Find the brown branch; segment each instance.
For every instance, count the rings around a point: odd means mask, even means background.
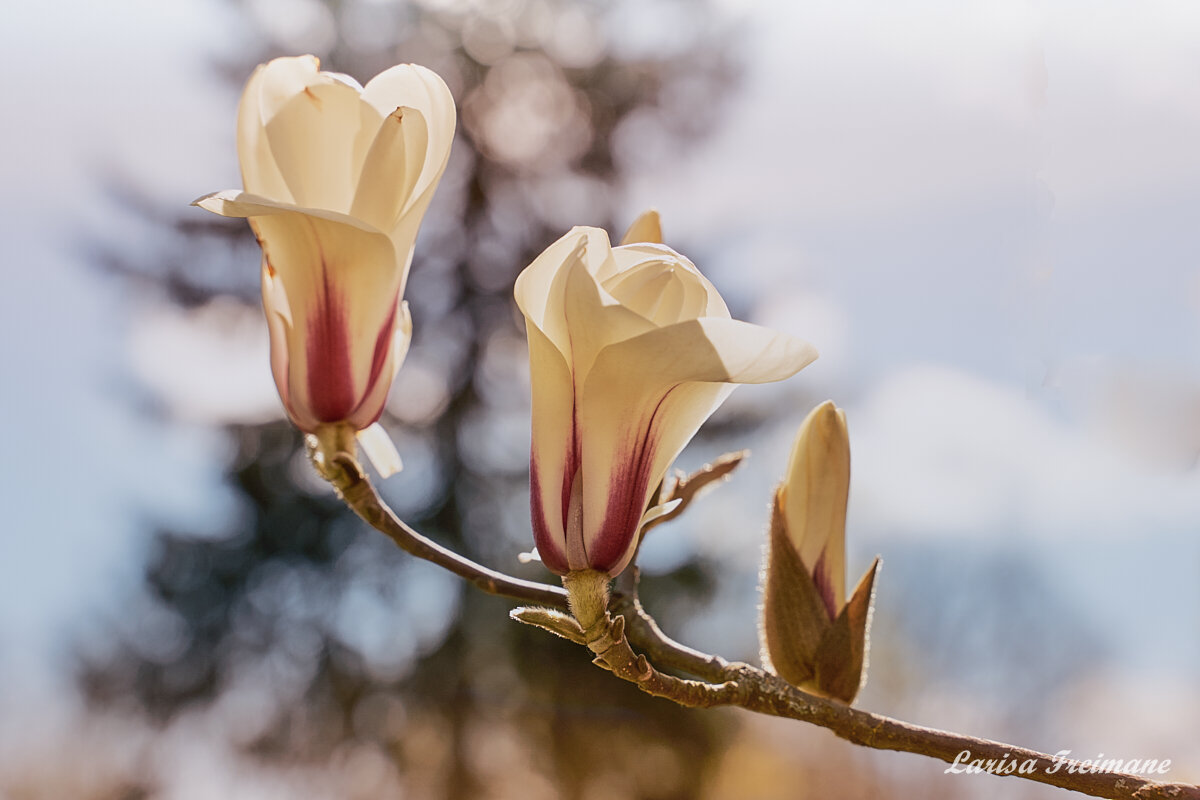
[[[466,580],[486,593],[561,609],[567,609],[567,593],[560,587],[519,579],[483,566],[430,540],[401,521],[382,500],[356,460],[348,453],[338,453],[319,471],[331,483],[348,506],[360,517],[377,530],[386,535],[403,550],[417,557],[431,562]]]
[[[1200,800],[1200,786],[1158,783],[1138,775],[1109,772],[1079,772],[1079,762],[1004,743],[919,726],[852,708],[839,702],[810,695],[761,670],[746,664],[729,664],[725,677],[738,686],[732,705],[761,713],[808,722],[828,729],[840,738],[869,748],[914,753],[959,765],[957,769],[965,772],[971,761],[993,762],[993,774],[1010,775],[1093,796],[1121,800]],[[1030,770],[1019,774],[1015,771],[1022,768]]]
[[[641,573],[635,565],[627,569],[628,580],[624,582],[630,591],[614,594],[609,606],[615,614],[625,617],[629,639],[655,663],[665,667],[688,673],[713,683],[725,682],[730,664],[720,656],[703,653],[673,640],[663,633],[655,620],[642,608],[636,587]]]
[[[647,694],[668,699],[687,707],[711,707],[736,703],[739,686],[736,681],[727,681],[717,685],[705,682],[678,678],[661,672],[652,665],[644,655],[634,653],[624,633],[626,619],[621,616],[613,617],[607,614],[582,633],[588,647],[595,655],[595,663],[627,681],[634,683]]]
[[[638,576],[635,567],[628,592],[613,597],[611,609],[629,620],[629,638],[658,663],[707,680],[703,692],[689,685],[676,696],[650,692],[686,705],[732,705],[755,712],[807,722],[827,729],[846,741],[874,749],[914,753],[954,764],[964,771],[972,761],[994,762],[993,774],[1009,775],[1093,796],[1121,800],[1200,800],[1200,786],[1156,782],[1138,775],[1112,772],[1079,772],[1079,762],[1004,743],[919,726],[850,707],[842,703],[803,692],[774,675],[745,663],[730,663],[717,656],[705,654],[669,639],[641,605],[637,595]],[[614,669],[613,673],[646,689],[640,680]],[[1032,770],[1023,774],[1016,772],[1028,763]],[[694,702],[699,693],[706,702]]]
[[[585,630],[567,615],[540,609],[517,609],[513,617],[587,645],[596,656],[595,663],[650,694],[692,707],[736,706],[755,712],[802,721],[824,727],[842,739],[869,748],[919,754],[963,767],[976,760],[1011,766],[1012,772],[997,772],[1093,796],[1123,800],[1200,800],[1200,786],[1160,783],[1132,774],[1080,771],[1078,762],[999,742],[919,726],[846,706],[839,702],[807,694],[771,674],[745,663],[732,662],[687,647],[667,637],[638,601],[636,571],[609,604],[611,612]],[[567,593],[559,587],[517,579],[478,564],[427,539],[398,519],[381,499],[353,457],[340,452],[319,468],[353,511],[408,553],[443,567],[487,593],[567,611]],[[662,673],[655,664],[696,676],[702,680],[689,680]],[[1014,772],[1029,761],[1032,772]],[[694,491],[684,497],[684,507],[697,495]],[[724,475],[735,466],[742,454],[737,456]],[[648,655],[635,654],[633,644]]]

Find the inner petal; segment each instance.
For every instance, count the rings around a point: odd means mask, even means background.
[[[657,260],[643,263],[611,277],[603,283],[603,288],[623,305],[660,327],[678,320],[678,314],[683,305],[686,291],[677,265],[670,262]]]

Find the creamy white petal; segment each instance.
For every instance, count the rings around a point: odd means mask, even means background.
[[[420,177],[415,180],[412,196],[412,204],[427,200],[447,163],[456,125],[456,113],[453,97],[445,83],[436,73],[420,65],[404,64],[390,68],[369,81],[362,94],[363,101],[373,106],[382,117],[390,116],[398,107],[407,107],[419,112],[427,125],[429,145],[421,162]]]
[[[411,339],[412,325],[407,302],[400,302],[397,308],[396,317],[393,321],[394,328],[390,337],[386,328],[381,328],[376,347],[388,347],[384,362],[367,378],[370,382],[366,387],[359,404],[345,419],[355,428],[360,430],[376,422],[384,410],[391,387],[408,351]]]
[[[385,119],[365,157],[350,213],[367,221],[379,229],[390,232],[395,226],[398,218],[410,201],[427,145],[427,132],[423,117],[414,109],[398,108]]]
[[[586,254],[576,253],[562,269],[566,276],[562,298],[563,317],[570,332],[570,362],[576,385],[582,385],[598,353],[610,344],[639,336],[655,329],[654,323],[618,301],[601,288],[588,268]]]
[[[687,306],[689,312],[678,320],[703,316],[728,318],[731,314],[716,288],[689,259],[664,245],[646,244],[633,244],[612,249],[616,270],[612,276],[597,276],[606,287],[610,281],[620,280],[622,274],[637,267],[640,263],[655,262],[670,262],[678,265],[681,270],[681,279],[685,279],[695,296],[691,296]],[[699,292],[703,293],[704,301],[699,300]],[[702,309],[692,314],[690,309]]]
[[[530,468],[532,489],[531,501],[535,541],[544,561],[557,571],[565,572],[567,568],[567,548],[564,522],[573,479],[578,464],[574,420],[574,385],[569,367],[563,356],[550,340],[534,325],[527,326],[532,390],[532,436]]]
[[[654,506],[646,511],[642,517],[639,526],[639,531],[644,528],[648,524],[672,512],[683,503],[683,498],[677,498],[666,503]]]
[[[265,123],[266,136],[274,159],[297,204],[334,210],[346,213],[350,208],[358,175],[355,162],[355,142],[364,126],[373,135],[379,124],[364,123],[359,92],[341,82],[323,77],[289,99]]]
[[[592,371],[604,369],[606,374],[616,375],[623,371],[649,376],[667,386],[686,381],[742,383],[768,383],[789,377],[816,359],[818,351],[810,344],[800,339],[746,322],[721,318],[700,318],[653,330],[608,346],[597,358]]]
[[[243,184],[247,192],[274,198],[282,202],[292,202],[294,198],[275,162],[266,138],[262,118],[260,98],[264,81],[272,67],[268,65],[260,65],[252,75],[243,92],[239,105],[237,121],[237,145]]]
[[[403,470],[403,463],[393,441],[381,425],[377,423],[373,423],[368,427],[357,432],[356,437],[359,445],[382,478],[387,478]]]
[[[779,380],[797,372],[817,356],[809,344],[747,323],[725,319],[699,319],[656,330],[605,347],[596,358],[578,397],[577,424],[583,433],[584,527],[590,548],[615,536],[614,531],[630,524],[629,514],[640,514],[658,480],[697,430],[733,389],[726,383],[755,383]]]
[[[393,348],[393,352],[397,362],[396,371],[404,360],[410,348],[413,330],[411,314],[408,302],[401,300],[399,307],[399,319],[397,323]]]
[[[688,272],[678,261],[655,258],[638,262],[602,283],[602,288],[622,304],[661,327],[706,315],[708,297],[701,277]]]
[[[577,412],[579,428],[583,431],[582,450],[584,529],[589,554],[601,567],[619,572],[632,554],[634,545],[627,537],[639,527],[641,513],[668,467],[701,425],[733,388],[724,384],[692,383],[665,386],[653,376],[640,373],[638,364],[627,370],[613,368],[612,362],[598,362],[583,391]]]
[[[620,244],[625,245],[641,243],[663,243],[663,237],[660,217],[657,211],[653,209],[649,209],[641,214],[629,227],[622,238]]]
[[[303,56],[276,58],[261,67],[261,79],[256,87],[257,91],[256,105],[258,110],[260,123],[265,126],[290,100],[310,86],[325,81],[320,72],[320,61],[312,55]]]
[[[291,414],[288,386],[288,365],[289,361],[288,344],[291,328],[291,314],[284,288],[275,271],[263,256],[261,271],[262,302],[268,327],[270,348],[270,362],[273,378],[280,393],[281,401]],[[302,427],[309,429],[315,428],[317,421],[310,419],[302,422]]]
[[[304,207],[276,201],[249,193],[232,190],[225,190],[198,198],[191,204],[220,215],[237,218],[247,218],[296,213],[355,228],[367,233],[384,233],[378,229],[358,218],[342,213],[319,208]]]
[[[567,263],[582,259],[589,271],[594,271],[606,260],[611,249],[607,235],[603,230],[587,227],[576,227],[552,244],[517,276],[514,293],[518,306],[528,321],[540,329],[566,358],[570,355],[570,335],[564,310],[564,296],[568,270],[564,268]]]
[[[320,72],[318,60],[313,55],[293,58],[278,58],[263,67],[261,77],[251,98],[249,90],[243,95],[243,101],[251,104],[257,111],[258,132],[257,137],[270,151],[270,145],[265,128],[296,98],[305,94],[315,98],[323,86],[335,85],[346,89],[342,94],[347,98],[360,96],[362,87],[350,77],[337,73]],[[356,114],[346,114],[343,121],[349,136],[342,144],[339,152],[349,150],[350,160],[346,167],[352,181],[358,176],[364,156],[382,122],[382,115],[371,106],[358,100]],[[285,191],[280,194],[249,184],[245,185],[246,190],[281,199],[296,200],[293,189],[285,187]],[[330,158],[332,153],[315,151],[309,155],[313,159]],[[275,153],[270,154],[283,180],[283,171],[289,167],[280,167]],[[306,202],[328,208],[333,206],[310,198]],[[250,150],[239,147],[239,155],[245,165],[245,156]],[[245,124],[248,130],[255,115],[247,114]],[[335,210],[346,211],[346,207],[338,205]],[[288,180],[298,176],[287,175]],[[308,165],[301,163],[306,170]]]
[[[790,456],[786,481],[782,488],[783,506],[788,534],[806,567],[813,573],[820,566],[821,576],[813,575],[818,586],[829,585],[838,608],[845,603],[845,525],[850,476],[850,449],[844,412],[827,400],[809,414],[800,428]]]
[[[382,370],[391,349],[400,279],[391,240],[384,235],[319,217],[294,212],[259,216],[254,221],[261,234],[265,258],[280,279],[292,317],[288,340],[288,405],[298,415],[327,423],[343,420],[356,410]]]

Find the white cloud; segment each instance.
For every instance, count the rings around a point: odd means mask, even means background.
[[[1131,192],[1142,198],[1191,191],[1200,177],[1200,158],[1193,144],[1200,136],[1200,55],[1194,46],[1200,27],[1195,4],[1177,0],[1107,4],[1103,10],[1076,3],[954,4],[931,0],[881,7],[874,2],[761,4],[749,27],[753,55],[743,91],[715,117],[716,134],[689,154],[686,167],[668,159],[667,173],[645,170],[631,188],[631,209],[654,203],[681,223],[680,234],[697,237],[747,226],[793,225],[820,220],[852,223],[1003,199],[1044,210],[1043,181],[1062,207],[1102,208],[1127,204]],[[700,200],[704,208],[682,214]]]
[[[1010,532],[1043,536],[1138,537],[1146,533],[1195,528],[1200,519],[1200,475],[1195,472],[1162,472],[1110,444],[1098,430],[1058,419],[1022,391],[941,366],[913,365],[902,368],[882,383],[860,406],[848,410],[854,453],[853,517],[857,525],[892,532],[960,538]]]

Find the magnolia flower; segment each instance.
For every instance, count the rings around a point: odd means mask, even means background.
[[[850,703],[863,682],[874,579],[880,562],[876,558],[847,603],[845,579],[845,527],[850,475],[850,449],[844,412],[828,400],[811,412],[801,426],[792,451],[786,479],[776,491],[767,560],[763,602],[763,661],[776,673],[793,684]]]
[[[642,524],[665,508],[646,509],[671,462],[738,383],[760,383],[786,379],[816,358],[816,350],[805,342],[730,318],[730,313],[714,287],[688,259],[658,242],[629,243],[613,249],[604,230],[579,226],[552,245],[518,276],[514,294],[527,323],[532,383],[531,503],[537,553],[549,569],[560,574],[590,569],[616,576],[632,558]],[[631,228],[631,238],[658,238],[657,216],[646,216]]]
[[[261,246],[263,302],[270,328],[272,373],[287,413],[301,430],[317,434],[334,426],[361,432],[372,427],[381,415],[391,383],[405,355],[411,335],[411,320],[402,298],[419,226],[447,162],[455,127],[455,107],[449,89],[435,73],[416,65],[399,65],[379,74],[363,88],[346,75],[320,71],[316,57],[279,58],[257,68],[244,90],[238,114],[237,139],[244,191],[224,191],[198,199],[195,204],[220,215],[247,218]],[[399,467],[393,446],[377,425],[359,441],[384,473]]]

